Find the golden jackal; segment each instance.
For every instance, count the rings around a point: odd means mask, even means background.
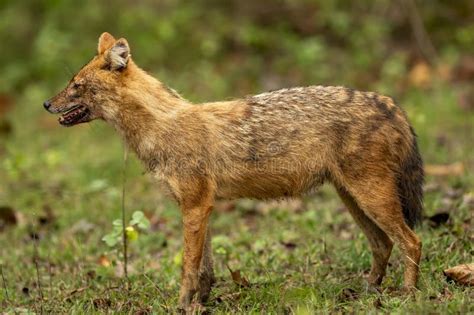
[[[58,122],[66,127],[100,118],[114,126],[150,172],[165,183],[181,208],[184,228],[184,259],[179,304],[187,310],[195,295],[201,302],[207,299],[214,281],[208,221],[215,200],[245,197],[262,199],[299,196],[315,189],[325,181],[332,182],[349,211],[368,238],[373,255],[372,266],[368,280],[371,285],[379,285],[384,275],[394,242],[399,245],[405,260],[404,287],[410,289],[416,285],[421,251],[421,242],[412,229],[421,218],[422,198],[423,168],[414,133],[403,110],[388,97],[369,92],[362,92],[342,87],[313,86],[284,89],[230,101],[199,104],[192,104],[138,67],[131,58],[129,45],[125,39],[117,39],[105,32],[99,38],[97,55],[73,77],[64,90],[43,105],[49,112],[61,114]]]

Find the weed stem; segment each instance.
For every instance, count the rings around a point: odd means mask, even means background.
[[[125,201],[125,197],[126,175],[126,171],[128,156],[128,152],[126,147],[124,144],[124,151],[123,158],[124,162],[122,172],[122,204],[121,209],[122,207],[122,228],[123,250],[123,255],[124,261],[123,266],[123,270],[126,281],[127,290],[129,289],[128,266],[128,257],[127,252],[128,248],[126,232],[126,220]]]

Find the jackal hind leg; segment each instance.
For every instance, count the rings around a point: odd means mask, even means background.
[[[366,215],[369,218],[399,246],[404,259],[405,268],[404,277],[404,289],[411,290],[416,287],[419,270],[419,264],[421,256],[421,242],[417,235],[409,228],[404,219],[397,188],[395,178],[388,173],[384,173],[382,177],[370,174],[370,172],[366,172],[364,176],[358,178],[357,181],[349,181],[345,187],[352,196],[355,202]]]
[[[336,187],[338,194],[346,206],[349,212],[368,239],[373,256],[371,268],[369,276],[367,280],[370,286],[376,286],[380,285],[386,272],[386,268],[390,257],[393,246],[393,243],[384,231],[379,228],[363,211],[357,204],[354,199],[344,188]]]

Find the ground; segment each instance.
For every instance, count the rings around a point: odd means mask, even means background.
[[[459,107],[456,92],[442,84],[424,91],[417,89],[410,90],[398,101],[405,107],[418,135],[423,157],[428,167],[424,221],[417,231],[423,242],[423,251],[419,289],[413,296],[400,295],[397,290],[401,286],[403,268],[399,250],[395,249],[380,293],[367,292],[364,279],[369,270],[371,257],[367,241],[343,206],[332,187],[326,185],[315,195],[296,201],[276,205],[244,200],[236,204],[220,204],[212,215],[213,245],[217,282],[207,306],[213,313],[308,313],[321,312],[465,313],[474,312],[474,290],[446,280],[443,269],[473,261],[474,223],[472,219],[474,198],[473,151],[473,112]],[[126,209],[128,218],[135,211],[142,211],[150,218],[151,228],[140,233],[129,249],[129,282],[123,278],[120,246],[110,248],[100,239],[113,230],[113,221],[121,217],[123,150],[119,137],[105,124],[99,122],[67,129],[59,127],[54,117],[43,112],[40,101],[48,97],[44,91],[32,89],[19,98],[7,118],[14,130],[0,135],[0,204],[18,216],[18,223],[0,227],[1,272],[0,308],[6,312],[65,313],[164,313],[176,311],[181,263],[182,240],[180,214],[175,204],[165,197],[132,155],[126,168]],[[440,220],[428,218],[441,211],[449,214]],[[459,163],[447,168],[442,165]]]

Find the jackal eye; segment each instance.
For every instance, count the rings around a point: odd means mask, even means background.
[[[82,86],[82,84],[75,82],[72,84],[72,88],[75,89],[77,89]]]

